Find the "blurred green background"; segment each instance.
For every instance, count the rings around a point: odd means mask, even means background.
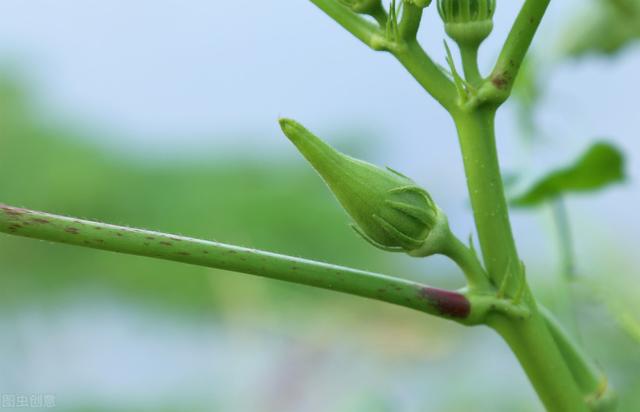
[[[381,303],[250,276],[1,235],[0,240],[0,394],[54,394],[57,411],[538,411],[542,408],[506,346],[486,328],[469,329]],[[0,33],[0,49],[10,62],[0,72],[0,201],[12,205],[248,246],[403,276],[450,289],[463,285],[460,274],[442,258],[427,262],[375,251],[351,232],[346,217],[316,175],[282,142],[267,150],[280,136],[259,126],[264,119],[247,113],[247,124],[221,117],[221,131],[206,122],[194,128],[191,116],[168,123],[148,108],[158,104],[153,93],[137,103],[133,91],[116,88],[114,95],[132,118],[154,117],[146,123],[121,119],[132,127],[119,129],[117,112],[96,122],[70,94],[56,102],[52,88],[73,84],[97,84],[93,96],[109,96],[109,86],[99,87],[112,68],[98,76],[56,81],[55,72],[40,76],[34,58],[20,59],[19,49],[66,53],[73,49],[62,41],[38,50],[16,33],[41,30],[28,23],[15,2],[4,10],[0,22],[13,29]],[[616,227],[639,227],[635,211],[640,192],[634,184],[637,129],[615,128],[616,108],[612,103],[601,130],[618,134],[616,143],[628,152],[630,182],[620,188],[570,203],[581,278],[573,288],[581,341],[607,372],[621,396],[621,411],[640,411],[640,342],[637,234],[616,236]],[[629,14],[599,13],[605,2],[592,1],[592,13],[627,27],[603,38],[602,20],[581,20],[561,53],[538,51],[540,72],[528,73],[518,90],[517,102],[506,110],[511,117],[512,143],[503,148],[508,171],[525,176],[527,161],[539,172],[548,165],[537,156],[563,147],[562,161],[569,159],[598,131],[562,142],[555,134],[565,126],[544,116],[558,110],[557,96],[538,83],[567,67],[589,77],[580,67],[595,68],[627,58],[639,69],[638,20],[627,21]],[[427,182],[462,237],[471,229],[458,156],[441,154],[455,152],[455,139],[434,143],[438,134],[453,134],[450,125],[438,119],[435,107],[413,107],[408,113],[434,112],[431,146],[414,137],[379,139],[393,124],[376,124],[365,106],[367,94],[354,97],[352,117],[336,102],[343,116],[337,126],[329,121],[334,102],[313,95],[292,103],[287,96],[270,104],[323,113],[313,119],[338,146],[357,156],[395,165],[414,174],[432,176]],[[537,293],[545,303],[564,315],[558,299],[556,242],[547,209],[536,213],[516,211],[515,229]],[[291,88],[328,87],[312,78],[325,75],[327,84],[345,79],[319,68],[300,77],[285,66],[276,65],[265,72],[296,80]],[[229,82],[262,100],[240,67],[237,79],[228,73],[211,80]],[[225,112],[234,92],[211,95],[212,111]],[[203,110],[169,99],[162,104],[167,114]],[[320,21],[343,42],[338,29],[310,6],[303,16]],[[353,70],[360,64],[356,58],[351,62],[327,62],[341,71]],[[222,60],[209,63],[234,69],[235,48]],[[355,90],[369,90],[374,77],[370,72]],[[498,33],[505,31],[510,17],[506,12],[496,24]],[[564,26],[556,24],[541,35],[547,41]],[[130,138],[142,124],[149,125],[141,139]],[[282,108],[262,104],[264,116]],[[143,72],[133,60],[123,66]],[[583,89],[568,101],[590,95]],[[390,97],[378,103],[388,112]],[[174,73],[173,82],[189,81]],[[405,84],[389,86],[404,93]],[[411,129],[425,128],[425,124],[413,123]],[[171,132],[157,133],[161,124]]]

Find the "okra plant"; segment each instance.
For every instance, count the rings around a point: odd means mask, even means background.
[[[352,220],[355,232],[374,247],[423,259],[439,253],[454,261],[466,278],[467,286],[460,290],[444,290],[396,277],[221,243],[49,214],[0,204],[0,231],[8,234],[230,270],[338,291],[400,305],[467,326],[485,325],[493,329],[506,341],[548,411],[615,411],[615,396],[604,374],[549,311],[540,304],[528,284],[525,263],[520,259],[510,224],[509,209],[497,153],[494,126],[495,114],[511,95],[517,76],[550,0],[525,0],[491,72],[482,74],[477,64],[480,45],[491,33],[497,0],[393,0],[388,5],[379,0],[311,0],[317,7],[372,50],[386,52],[396,58],[424,90],[450,114],[457,131],[479,245],[461,241],[450,229],[446,215],[427,191],[405,175],[390,168],[382,168],[339,152],[294,120],[280,119],[281,130],[323,179]],[[551,174],[528,191],[513,198],[512,205],[524,207],[557,200],[566,191],[592,189],[622,179],[622,157],[612,145],[597,144],[572,166]],[[457,45],[462,67],[456,67],[454,52],[445,41],[446,67],[436,64],[416,39],[425,12],[439,13],[450,40]]]

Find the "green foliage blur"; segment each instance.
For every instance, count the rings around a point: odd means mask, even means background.
[[[315,172],[300,159],[282,161],[247,159],[225,153],[211,153],[192,160],[169,162],[126,155],[85,138],[87,132],[70,125],[48,120],[19,76],[5,75],[0,76],[0,186],[2,203],[33,209],[208,239],[398,275],[403,275],[445,287],[458,287],[462,277],[450,268],[428,278],[411,257],[385,254],[367,244],[348,226],[348,218]],[[278,319],[272,326],[281,333],[295,333],[304,341],[304,336],[322,331],[324,344],[330,348],[341,341],[363,339],[382,352],[381,366],[395,357],[412,357],[431,346],[448,348],[444,353],[453,354],[456,347],[451,341],[458,333],[454,325],[402,308],[307,287],[242,274],[2,235],[0,239],[0,309],[10,318],[33,306],[42,311],[55,311],[77,298],[105,299],[116,306],[126,302],[164,316],[203,320],[213,325],[242,323],[243,317],[259,317],[267,322]],[[336,402],[346,402],[348,410],[382,410],[392,401],[384,397],[377,399],[369,392]],[[88,402],[81,410],[121,410]],[[343,328],[358,323],[359,331],[350,337]],[[404,341],[392,343],[387,336],[390,330]],[[0,331],[9,342],[12,331]],[[77,405],[61,410],[77,410]]]
[[[71,127],[44,125],[32,108],[20,85],[4,80],[0,83],[0,146],[0,184],[3,202],[56,213],[210,239],[343,264],[381,270],[390,269],[389,261],[379,252],[370,250],[347,226],[348,220],[314,173],[299,162],[250,161],[213,153],[207,162],[180,162],[168,164],[157,161],[137,161],[88,143]],[[213,310],[221,299],[246,299],[247,293],[240,292],[234,297],[217,296],[232,285],[235,277],[211,270],[139,258],[13,239],[3,236],[0,240],[4,287],[0,289],[0,302],[4,305],[29,299],[53,299],[62,293],[91,286],[186,310]],[[240,284],[255,283],[263,286],[262,295],[285,293],[289,288],[275,282],[243,279]],[[297,299],[314,300],[315,292],[307,290]]]

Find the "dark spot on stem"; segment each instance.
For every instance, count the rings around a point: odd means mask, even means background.
[[[491,79],[492,84],[497,88],[501,90],[503,90],[507,88],[509,81],[509,77],[507,73],[499,73],[494,75],[493,75]]]
[[[102,239],[95,239],[96,244],[97,243],[101,243],[100,244],[104,243],[104,240]]]
[[[17,208],[5,205],[1,205],[0,208],[1,209],[3,213],[8,214],[6,215],[17,217],[27,213],[29,212],[25,209]]]
[[[471,308],[470,303],[466,297],[460,293],[436,288],[426,287],[420,288],[419,297],[427,301],[431,304],[435,306],[436,310],[442,315],[454,318],[465,318],[470,315]]]
[[[178,255],[185,256],[190,256],[190,253],[182,251],[181,252],[177,252]]]
[[[123,234],[118,232],[117,234],[116,232],[116,236],[121,237],[123,236]]]
[[[46,219],[40,218],[35,218],[30,220],[33,222],[41,224],[46,224],[50,223],[50,221]]]
[[[155,240],[155,237],[153,236],[146,236],[145,238],[149,240]]]
[[[66,232],[71,234],[76,235],[79,233],[79,229],[74,227],[67,227],[63,230]]]
[[[160,241],[159,244],[167,246],[172,246],[172,243],[165,241]]]
[[[210,253],[206,250],[203,250],[202,253],[204,254],[208,254]]]

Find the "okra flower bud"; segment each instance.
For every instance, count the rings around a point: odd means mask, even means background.
[[[377,166],[351,157],[337,151],[293,120],[281,119],[280,124],[284,133],[318,172],[355,223],[354,229],[373,245],[382,249],[392,251],[403,251],[413,256],[426,256],[441,252],[451,238],[446,216],[437,206],[426,191],[418,186],[409,178],[391,169],[383,169]]]
[[[438,10],[441,17],[445,24],[445,30],[450,37],[459,44],[476,47],[490,34],[493,28],[493,17],[495,10],[495,0],[438,0]]]

